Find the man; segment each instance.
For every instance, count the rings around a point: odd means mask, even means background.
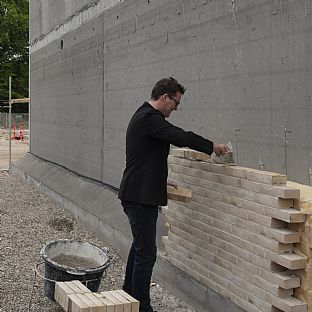
[[[167,204],[167,191],[166,187],[168,174],[167,159],[169,152],[170,144],[180,147],[186,147],[210,154],[214,151],[218,155],[226,153],[228,148],[223,144],[216,144],[192,132],[187,132],[169,123],[164,119],[169,117],[172,111],[177,109],[185,90],[173,77],[158,80],[152,91],[150,101],[143,104],[133,115],[128,126],[126,136],[126,166],[120,186],[119,197],[130,224],[133,237],[133,243],[129,252],[123,289],[135,298],[140,301],[140,312],[153,312],[150,302],[150,284],[153,267],[156,260],[156,225],[159,205],[163,206]]]

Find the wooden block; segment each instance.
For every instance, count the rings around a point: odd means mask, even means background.
[[[69,288],[73,290],[74,293],[78,294],[82,293],[91,292],[90,290],[79,281],[66,281],[68,282],[64,282]]]
[[[181,231],[188,234],[193,236],[193,240],[196,241],[197,245],[212,251],[225,258],[235,259],[238,264],[246,267],[246,269],[250,269],[250,273],[257,274],[246,264],[249,262],[257,268],[266,270],[270,271],[275,269],[276,265],[269,260],[263,258],[255,254],[251,254],[248,250],[243,250],[241,244],[234,245],[226,242],[217,237],[201,231],[198,227],[194,227],[187,224],[179,221],[175,219],[168,217],[171,225],[171,231],[178,235],[182,235]]]
[[[97,312],[107,312],[106,304],[105,304],[97,297],[96,297],[94,293],[85,293],[84,295],[95,304],[96,304],[97,310],[98,308]]]
[[[269,295],[267,296],[268,302],[269,302],[274,306],[281,310],[285,312],[306,312],[307,310],[307,304],[293,297],[287,298],[279,298]]]
[[[247,200],[258,203],[268,206],[276,208],[289,208],[293,206],[293,199],[285,199],[274,197],[259,193],[243,189],[239,187],[234,187],[221,183],[188,175],[182,173],[170,172],[169,174],[170,179],[188,184],[189,184],[191,189],[193,193],[196,193],[196,187],[200,187],[206,189],[214,190],[216,192],[227,194],[233,197],[241,198]],[[200,171],[201,175],[204,173]]]
[[[115,310],[115,312],[123,312],[123,303],[114,296],[109,292],[105,291],[107,292],[101,292],[102,295],[114,304]]]
[[[170,259],[178,259],[189,267],[192,267],[193,271],[197,272],[198,276],[204,276],[212,281],[217,283],[223,287],[227,287],[228,290],[244,300],[248,300],[247,293],[255,294],[255,296],[259,298],[258,302],[253,302],[254,305],[259,304],[258,308],[265,306],[270,306],[265,303],[266,296],[266,292],[258,287],[254,285],[225,269],[213,263],[209,262],[205,259],[195,255],[190,256],[188,250],[176,244],[174,244],[168,240],[167,247],[169,243],[168,251],[171,254]]]
[[[121,295],[125,298],[130,302],[131,302],[131,312],[139,312],[139,301],[134,298],[128,294],[128,293],[123,290],[116,290],[117,293]]]
[[[300,241],[300,235],[299,233],[289,229],[273,229],[270,227],[274,227],[272,223],[272,218],[252,213],[238,207],[235,207],[216,202],[213,200],[209,200],[210,207],[196,203],[199,201],[201,202],[200,198],[194,194],[193,202],[180,205],[199,212],[219,220],[225,220],[226,222],[253,233],[258,234],[285,244],[296,242]],[[286,245],[282,246],[274,241],[271,246],[275,244],[278,248],[273,251],[282,251],[285,246]],[[265,227],[259,225],[264,223]],[[284,224],[277,224],[280,226],[284,226]],[[173,205],[169,204],[169,208]],[[202,203],[205,204],[206,200]]]
[[[123,311],[126,312],[131,312],[131,302],[129,301],[124,297],[117,292],[115,291],[108,291],[109,293],[121,302],[122,302],[123,306]]]
[[[177,221],[184,226],[184,230],[188,226],[195,235],[200,238],[206,237],[212,245],[216,239],[223,245],[226,245],[222,248],[229,248],[229,251],[232,252],[232,244],[240,248],[242,254],[244,249],[247,253],[248,252],[247,256],[252,258],[256,255],[260,261],[255,260],[257,264],[261,267],[265,269],[271,270],[271,259],[275,253],[270,254],[266,254],[264,248],[255,244],[251,243],[247,240],[237,237],[231,234],[217,229],[199,221],[192,219],[174,211],[166,210],[166,216],[172,217],[172,224]],[[264,255],[267,258],[263,259]]]
[[[178,173],[183,173],[187,175],[221,183],[235,187],[239,187],[243,189],[266,195],[288,199],[300,198],[300,190],[289,186],[269,185],[253,181],[247,180],[243,178],[235,176],[231,176],[232,172],[228,172],[229,170],[222,172],[211,172],[212,165],[205,163],[201,166],[201,163],[178,158],[174,162],[169,165],[172,171]],[[236,169],[233,169],[237,171],[237,167],[233,167]],[[205,164],[206,168],[202,168]]]
[[[55,290],[54,297],[56,302],[67,312],[69,308],[69,302],[68,295],[73,294],[74,294],[74,291],[70,288],[63,282],[56,282],[55,285]]]
[[[285,186],[274,186],[260,185],[259,188],[260,193],[267,194],[265,195],[275,196],[286,199],[298,199],[300,196],[300,190],[298,189],[293,188]]]
[[[89,306],[83,301],[79,298],[77,294],[70,294],[69,296],[68,294],[69,302],[69,311],[74,312],[90,312]]]
[[[89,293],[91,292],[84,284],[83,285],[81,281],[77,280],[72,280],[71,283],[78,287],[80,291],[79,293]]]
[[[294,215],[291,220],[289,214],[285,215],[279,211],[273,211],[270,216],[270,207],[257,203],[240,198],[231,196],[200,187],[195,186],[191,185],[192,191],[192,202],[198,203],[202,205],[213,205],[216,209],[220,210],[224,209],[231,210],[232,214],[239,216],[255,222],[268,227],[275,228],[281,228],[286,226],[286,222],[300,222],[304,219],[303,214],[295,210],[293,214]],[[280,220],[276,219],[276,216],[284,219],[285,221]],[[300,219],[298,221],[295,217],[300,215]],[[244,209],[238,210],[235,207],[235,206]],[[238,213],[234,212],[235,208]],[[271,208],[272,209],[276,210],[275,208]]]
[[[190,201],[190,200],[192,196],[192,191],[189,189],[184,188],[180,187],[176,188],[170,185],[167,185],[167,193],[168,199],[173,200],[185,202]]]
[[[246,261],[242,262],[237,261],[236,257],[217,248],[207,250],[207,244],[203,241],[183,231],[178,230],[177,234],[169,232],[168,236],[168,240],[180,246],[193,253],[190,257],[193,258],[197,255],[206,259],[214,264],[218,265],[223,268],[229,270],[234,274],[248,281],[252,284],[270,293],[279,297],[287,297],[293,294],[293,289],[282,289],[277,285],[271,283],[257,275],[259,270],[258,266],[252,264]]]
[[[294,275],[294,272],[287,270],[288,271],[274,272],[270,272],[266,270],[260,270],[260,276],[264,278],[266,280],[272,282],[272,283],[277,285],[282,288],[286,289],[290,289],[300,287],[300,278]]]
[[[212,163],[208,162],[199,161],[195,161],[184,159],[170,155],[169,154],[168,161],[169,164],[173,164],[190,167],[197,169],[225,175],[230,176],[246,179],[247,175],[247,168],[236,166],[230,166],[219,164]]]
[[[247,175],[247,179],[253,181],[260,182],[264,184],[273,185],[285,185],[287,181],[287,176],[280,174],[272,172],[262,171],[248,168]]]
[[[106,307],[106,312],[115,312],[115,307],[114,303],[107,299],[103,294],[104,293],[93,293]]]
[[[211,161],[211,159],[210,155],[207,154],[202,152],[198,152],[198,151],[186,148],[181,148],[177,149],[173,149],[171,150],[171,154],[174,156],[188,159],[192,160],[203,161]]]
[[[299,211],[291,208],[280,209],[276,210],[268,208],[265,208],[265,214],[270,217],[290,223],[300,223],[305,221],[305,215]]]
[[[89,309],[88,311],[91,312],[98,312],[98,307],[96,303],[95,303],[91,300],[84,294],[76,294],[78,298],[82,301],[87,305],[88,305]]]
[[[175,266],[179,268],[184,272],[192,277],[196,280],[210,288],[216,291],[224,297],[229,299],[233,302],[247,311],[252,312],[271,312],[271,305],[265,302],[253,295],[245,291],[240,287],[238,287],[233,284],[228,279],[223,279],[219,276],[214,275],[214,272],[209,273],[210,271],[194,263],[183,254],[177,253],[174,251],[175,255],[170,257],[170,262]],[[197,271],[202,269],[206,272],[203,274],[198,273]],[[211,274],[217,278],[217,282],[209,275]]]
[[[184,158],[184,155],[185,149],[179,148],[172,148],[170,152],[170,156],[173,157],[180,158]]]
[[[210,217],[208,214],[211,210],[197,204],[198,209],[206,209],[206,213],[205,214],[181,205],[178,207],[174,206],[169,203],[168,207],[172,207],[172,209],[176,209],[178,213],[182,213],[187,216],[194,219],[205,223],[213,227],[228,233],[235,237],[239,237],[243,239],[248,238],[248,242],[250,242],[276,252],[283,252],[292,250],[292,244],[282,244],[274,240],[267,238],[260,234],[252,233],[252,227],[256,226],[255,224],[251,224],[249,230],[242,229],[239,227],[243,225],[243,220],[238,219],[231,224],[219,220],[224,220],[229,219],[227,215],[217,212],[218,214],[214,215],[214,217]],[[196,207],[191,202],[190,204],[186,204],[187,206],[192,205],[192,207]]]
[[[266,236],[269,236],[274,239],[282,243],[295,243],[300,242],[300,233],[286,228],[278,229],[269,229],[263,228],[263,232],[264,232]]]
[[[274,255],[272,261],[274,261],[280,265],[289,269],[294,270],[299,269],[303,269],[306,267],[306,263],[307,257],[300,256],[295,254],[291,254],[290,253],[286,254],[282,254]]]
[[[306,212],[304,213],[311,213],[312,211],[312,187],[310,186],[305,185],[289,181],[288,183],[287,181],[287,186],[294,188],[298,188],[300,191],[300,198],[297,200],[295,200],[295,205],[293,206],[297,209],[302,209]]]

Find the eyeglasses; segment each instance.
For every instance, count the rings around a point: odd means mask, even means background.
[[[180,105],[180,102],[179,102],[174,98],[169,95],[168,94],[169,99],[173,100],[175,103],[175,108],[179,107],[177,106]]]

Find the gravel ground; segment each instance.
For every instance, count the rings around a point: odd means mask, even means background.
[[[61,205],[55,202],[33,186],[18,178],[10,175],[6,172],[0,172],[0,295],[0,312],[19,311],[23,312],[32,311],[59,312],[63,311],[56,303],[49,300],[43,294],[43,281],[38,276],[34,278],[34,266],[42,261],[39,254],[40,250],[47,241],[64,238],[81,240],[93,243],[100,247],[108,246],[108,253],[112,263],[108,269],[106,277],[102,280],[100,291],[117,289],[121,288],[125,265],[124,261],[119,257],[113,249],[104,242],[99,240],[87,231],[71,217],[69,213],[65,211]],[[195,312],[159,285],[151,287],[152,306],[159,312]],[[40,268],[41,274],[44,269]]]

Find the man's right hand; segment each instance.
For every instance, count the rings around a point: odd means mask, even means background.
[[[229,153],[229,148],[224,144],[214,144],[213,146],[213,150],[216,155],[218,156],[226,154],[228,151]]]

